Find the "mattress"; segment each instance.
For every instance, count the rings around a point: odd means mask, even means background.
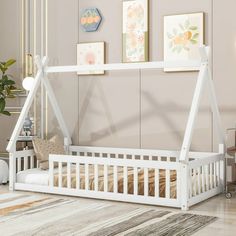
[[[20,183],[40,185],[48,186],[49,182],[49,170],[34,169],[30,169],[23,171],[17,173],[17,182]],[[149,169],[148,174],[148,196],[155,196],[155,173],[154,169]],[[159,193],[160,197],[165,197],[165,186],[166,182],[165,175],[165,170],[160,170],[159,175]],[[170,198],[176,198],[176,172],[171,170],[170,175]],[[127,189],[129,195],[134,193],[133,179],[134,177],[132,168],[128,168],[127,175]],[[139,195],[144,195],[144,170],[139,168],[138,175],[138,191],[137,189]],[[123,168],[119,166],[117,172],[118,189],[118,193],[123,193],[124,189]],[[108,192],[113,192],[114,182],[113,167],[108,168],[108,173],[107,177],[108,185]],[[104,175],[103,168],[98,168],[98,191],[104,191]],[[95,190],[94,175],[94,170],[93,166],[89,166],[89,190]],[[81,164],[80,169],[80,189],[85,189],[85,168]],[[76,180],[75,167],[76,166],[72,165],[71,172],[71,188],[76,188]],[[63,167],[62,172],[62,187],[67,187],[67,178],[66,167]],[[56,167],[54,170],[54,186],[58,188],[58,170]]]
[[[49,170],[43,170],[39,168],[32,168],[34,169],[29,169],[22,171],[18,172],[16,178],[17,178],[17,182],[20,183],[28,184],[41,185],[45,186],[49,185]],[[58,170],[56,167],[54,170],[55,176],[58,172]],[[66,170],[66,167],[63,167],[63,171],[65,174]]]
[[[49,179],[49,175],[48,170],[46,171],[44,171],[39,168],[33,168],[35,169],[30,169],[23,171],[18,172],[16,178],[18,183],[30,184],[41,185],[48,185]]]

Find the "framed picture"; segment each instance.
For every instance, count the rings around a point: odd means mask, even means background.
[[[148,0],[124,0],[123,3],[123,62],[141,62],[148,61]]]
[[[164,17],[164,60],[167,61],[190,60],[200,60],[199,47],[204,44],[204,13],[194,13],[192,14],[187,14],[167,16]],[[194,71],[198,69],[193,67],[191,68],[166,68],[163,70],[167,72],[170,71]]]
[[[93,32],[97,31],[101,23],[102,19],[102,17],[98,9],[96,8],[88,8],[83,11],[80,19],[80,23],[82,28],[85,32]]]
[[[105,42],[96,42],[94,43],[81,43],[77,44],[77,64],[80,65],[95,65],[104,64],[105,62]],[[90,71],[78,72],[78,75],[100,75],[106,73],[102,70],[100,71]]]

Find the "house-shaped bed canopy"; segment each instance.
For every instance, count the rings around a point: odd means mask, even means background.
[[[126,70],[149,69],[161,69],[171,67],[199,67],[199,73],[190,111],[180,155],[180,161],[186,161],[190,147],[194,130],[195,120],[196,122],[200,101],[202,96],[203,88],[207,86],[211,107],[213,114],[215,125],[220,143],[224,145],[224,137],[221,124],[218,106],[209,65],[209,47],[200,47],[201,62],[193,61],[167,62],[157,62],[137,63],[127,64],[129,63],[115,64],[94,65],[76,66],[66,66],[48,67],[48,58],[44,57],[42,61],[38,55],[35,60],[38,70],[33,87],[29,93],[11,137],[7,147],[7,152],[14,152],[16,143],[23,125],[25,119],[33,102],[35,96],[41,82],[43,82],[53,109],[65,139],[65,145],[71,145],[72,143],[68,129],[55,97],[53,90],[47,77],[49,73],[81,72],[85,71],[102,70],[108,71],[113,70]]]
[[[33,87],[30,91],[16,125],[7,147],[7,150],[10,154],[10,189],[34,191],[105,199],[143,203],[177,207],[184,209],[188,209],[188,207],[215,195],[222,192],[224,183],[224,161],[225,143],[224,136],[221,124],[219,111],[214,88],[209,63],[209,48],[204,46],[200,48],[201,61],[183,61],[175,62],[167,61],[140,63],[127,63],[96,65],[72,66],[64,66],[48,67],[48,58],[36,57],[35,61],[38,69]],[[65,121],[59,107],[55,96],[47,75],[53,73],[77,72],[103,70],[105,71],[120,70],[162,69],[170,67],[193,67],[199,68],[199,72],[184,136],[183,144],[180,151],[133,149],[124,149],[88,147],[78,147],[72,146],[72,140]],[[65,156],[55,155],[49,155],[49,186],[35,185],[17,182],[17,173],[21,171],[21,158],[24,158],[24,170],[28,170],[28,162],[33,169],[34,163],[33,159],[35,154],[33,150],[27,150],[20,152],[16,151],[16,144],[25,119],[28,113],[41,82],[42,82],[45,88],[64,137],[64,142],[65,148],[70,155]],[[219,144],[219,151],[216,153],[210,152],[206,153],[196,152],[190,152],[190,147],[204,87],[208,91],[211,108],[213,115],[213,119],[218,136]],[[148,189],[149,184],[148,175],[149,171],[154,169],[155,173],[155,193],[149,194]],[[160,195],[159,188],[159,172],[164,169],[165,171],[165,193],[164,198]],[[170,171],[176,171],[176,195],[173,199],[170,189],[173,183],[171,185]],[[144,171],[144,193],[140,195],[138,189],[138,171]],[[104,167],[104,186],[103,191],[98,189],[99,182],[98,167],[99,165]],[[133,168],[133,192],[131,195],[127,189],[127,184],[130,179],[126,168]],[[122,192],[118,192],[118,167],[123,167],[123,188]],[[67,187],[62,186],[63,179],[62,174],[62,163],[67,162]],[[113,183],[112,192],[108,191],[109,180],[108,179],[108,169],[110,165],[113,169]],[[71,187],[72,177],[71,164],[76,164],[76,185],[75,189]],[[94,166],[94,189],[90,188],[89,166]],[[54,186],[54,162],[58,166],[59,176],[58,187]],[[85,185],[85,189],[80,189],[80,179],[84,177]],[[80,170],[81,166],[85,166],[85,176],[81,176]],[[89,154],[88,155],[92,153],[92,158],[86,158],[80,156]],[[162,157],[166,157],[166,161],[162,161]],[[110,158],[103,158],[104,155]],[[27,157],[31,157],[29,162]],[[173,157],[175,161],[170,161]],[[99,158],[95,158],[98,154]],[[132,157],[130,161],[128,157]],[[148,160],[144,159],[148,156]]]

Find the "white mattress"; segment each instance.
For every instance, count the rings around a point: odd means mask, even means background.
[[[43,170],[39,168],[35,168],[31,169],[26,169],[28,170],[18,172],[16,177],[18,183],[31,184],[38,185],[42,185],[46,186],[49,185],[49,170]],[[65,165],[62,169],[62,172],[66,172],[67,167]],[[55,168],[54,171],[55,174],[58,173],[58,168]],[[71,168],[72,172],[74,169],[74,165],[72,165]]]
[[[47,170],[42,170],[39,168],[33,168],[35,169],[30,169],[23,171],[18,172],[17,175],[17,182],[20,183],[28,184],[43,185],[48,185],[49,183],[49,171]]]

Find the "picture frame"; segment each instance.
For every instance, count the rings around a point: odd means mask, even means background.
[[[204,12],[197,13],[191,13],[165,16],[164,19],[164,61],[184,61],[191,60],[195,61],[200,60],[200,56],[199,47],[204,45],[204,30],[205,32]],[[199,69],[194,67],[186,68],[168,68],[164,68],[165,72],[190,71],[195,71]]]
[[[123,0],[123,20],[122,43],[123,48],[122,53],[122,59],[123,63],[142,62],[147,62],[149,58],[149,0]]]
[[[105,42],[90,42],[88,43],[81,43],[77,44],[77,65],[97,65],[101,64],[101,65],[105,63]],[[97,70],[99,71],[89,71],[79,72],[76,74],[81,75],[104,75],[106,71],[102,70]]]
[[[102,20],[102,16],[98,8],[92,7],[90,8],[88,8],[84,9],[81,15],[80,20],[81,28],[82,28],[84,32],[93,32],[97,31],[99,27],[101,24]]]

